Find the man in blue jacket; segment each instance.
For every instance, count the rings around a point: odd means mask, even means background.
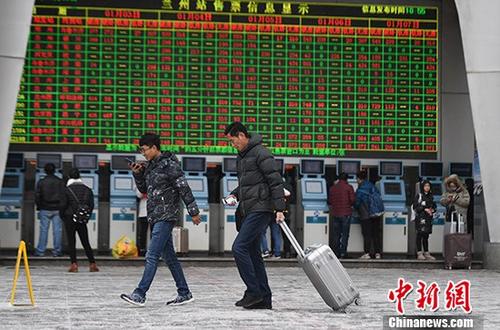
[[[166,305],[182,305],[194,300],[186,282],[182,268],[176,256],[172,239],[172,230],[179,216],[180,197],[182,199],[193,221],[197,226],[200,222],[199,209],[180,166],[180,162],[174,154],[160,151],[160,138],[157,134],[147,133],[140,138],[139,149],[148,162],[144,165],[139,163],[130,164],[138,190],[147,194],[147,218],[152,227],[150,244],[146,256],[145,268],[142,279],[131,295],[123,294],[119,297],[136,306],[144,306],[147,292],[154,278],[160,255],[168,266],[176,283],[178,295],[175,299],[168,301]]]
[[[360,219],[364,244],[364,253],[359,259],[370,259],[372,246],[373,244],[374,257],[380,260],[382,251],[381,240],[383,205],[381,209],[379,206],[381,202],[380,194],[377,188],[368,180],[366,171],[361,171],[357,173],[358,188],[356,191],[356,198],[354,206],[358,211]],[[371,201],[376,199],[377,205],[372,205]]]

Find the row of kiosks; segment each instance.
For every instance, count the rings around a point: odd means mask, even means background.
[[[185,205],[183,208],[183,227],[188,229],[189,245],[189,250],[199,252],[209,252],[210,222],[210,214],[208,198],[208,184],[207,177],[205,176],[207,169],[206,162],[206,158],[202,157],[182,157],[182,168],[186,179],[190,187],[199,209],[200,213],[200,224],[196,225],[192,222],[191,217],[188,213]]]
[[[0,195],[0,248],[16,248],[19,244],[21,237],[22,204],[23,200],[24,182],[24,155],[21,153],[9,153],[7,160],[5,174],[4,174],[2,187]]]
[[[329,234],[328,208],[327,199],[327,188],[326,181],[323,177],[325,173],[324,161],[317,159],[302,159],[300,165],[300,173],[302,177],[299,181],[298,185],[299,189],[298,195],[300,202],[297,206],[298,210],[297,215],[299,230],[302,224],[302,245],[305,247],[315,244],[328,244]]]

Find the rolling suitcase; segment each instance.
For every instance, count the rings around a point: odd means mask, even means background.
[[[472,239],[471,235],[461,231],[461,228],[465,228],[465,224],[463,222],[463,218],[461,214],[457,212],[453,212],[451,215],[451,232],[444,237],[444,261],[446,269],[459,268],[466,268],[471,269],[472,259]],[[453,220],[456,219],[456,225]]]
[[[304,251],[299,244],[288,226],[283,220],[280,225],[286,235],[297,253],[299,261],[304,271],[324,301],[329,306],[335,311],[345,311],[345,308],[354,302],[356,305],[360,305],[360,296],[359,292],[355,287],[350,277],[329,246],[320,244],[311,246]]]
[[[189,235],[188,230],[189,229],[178,226],[177,226],[173,228],[172,233],[172,237],[174,248],[177,254],[184,255],[186,255],[189,251]]]

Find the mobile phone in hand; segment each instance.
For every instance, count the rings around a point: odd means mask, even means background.
[[[129,164],[132,164],[136,162],[136,161],[130,158],[126,158],[128,157],[124,158],[127,160]]]

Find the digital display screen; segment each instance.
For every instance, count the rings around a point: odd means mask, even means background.
[[[402,194],[401,183],[395,182],[385,182],[384,185],[384,190],[385,194],[390,195],[400,195]]]
[[[62,167],[62,158],[60,154],[37,154],[37,168],[42,169],[44,168],[46,164],[50,163],[54,164],[56,169],[61,169]]]
[[[227,190],[228,192],[232,192],[234,189],[238,187],[238,180],[232,179],[234,180],[227,180]]]
[[[472,163],[450,163],[450,175],[455,174],[461,177],[472,177],[473,175],[473,167]]]
[[[130,171],[129,164],[129,160],[128,162],[127,158],[135,161],[135,156],[124,156],[112,155],[111,158],[111,170],[124,171]]]
[[[190,187],[193,192],[203,192],[204,190],[203,180],[201,179],[195,179],[189,178],[191,179],[187,179],[187,181]]]
[[[19,186],[20,177],[17,175],[5,175],[3,179],[2,187],[5,188],[18,188]]]
[[[338,174],[343,173],[345,173],[349,175],[355,175],[359,172],[360,168],[360,162],[358,161],[338,161]]]
[[[312,194],[322,194],[323,192],[323,187],[322,182],[318,181],[306,181],[305,184],[305,193]]]
[[[322,160],[316,160],[302,159],[300,165],[300,173],[303,175],[323,175],[324,173],[324,161]]]
[[[76,154],[74,155],[73,156],[73,166],[81,170],[95,170],[98,168],[97,159],[97,155],[80,155]]]
[[[92,190],[94,190],[94,177],[91,177],[81,176],[82,182],[88,187]]]
[[[206,172],[206,160],[205,158],[195,157],[183,157],[182,162],[182,168],[184,172]]]
[[[20,169],[24,168],[24,155],[21,153],[8,153],[6,168],[13,169]]]
[[[162,149],[185,154],[234,154],[234,149],[223,134],[227,124],[238,120],[246,124],[250,132],[260,133],[273,155],[299,157],[387,157],[436,159],[439,146],[438,132],[439,94],[439,8],[401,1],[388,4],[239,1],[174,0],[66,0],[36,0],[32,13],[31,30],[10,143],[21,149],[50,150],[54,144],[65,150],[89,150],[115,152],[135,152],[141,135],[148,131],[158,132],[162,140]]]
[[[379,174],[382,176],[402,176],[402,162],[382,161],[384,162],[380,162],[380,169]]]
[[[443,164],[439,162],[424,162],[420,163],[420,176],[423,177],[442,177],[443,175]]]
[[[223,161],[223,172],[226,173],[236,173],[237,171],[237,159],[235,158],[224,158]]]
[[[132,178],[120,177],[115,177],[114,180],[114,189],[117,190],[133,190],[133,180]]]

